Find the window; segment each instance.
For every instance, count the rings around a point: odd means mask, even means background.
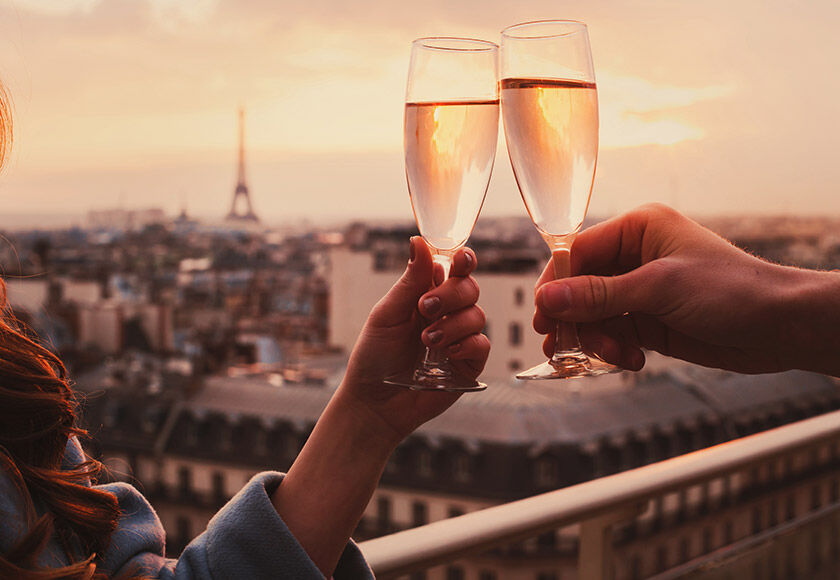
[[[224,452],[229,452],[233,450],[233,435],[232,430],[229,426],[225,425],[220,427],[218,431],[219,441],[219,449]]]
[[[450,506],[448,510],[448,518],[452,518],[457,517],[464,515],[465,511],[461,508],[456,506]]]
[[[254,451],[259,456],[266,455],[268,451],[267,439],[267,435],[265,429],[260,426],[255,432]]]
[[[668,554],[666,546],[661,546],[656,550],[657,571],[661,572],[665,571],[668,567]]]
[[[191,524],[189,518],[180,515],[176,520],[176,541],[179,547],[185,547],[192,539]]]
[[[542,534],[537,537],[537,544],[541,549],[546,550],[552,550],[556,547],[557,539],[556,532],[553,530]]]
[[[787,498],[786,503],[786,520],[790,521],[796,518],[796,503],[794,494],[790,494]]]
[[[178,468],[178,490],[181,496],[184,497],[191,495],[192,491],[192,474],[190,469],[184,465]]]
[[[810,544],[811,552],[811,570],[815,572],[822,566],[822,535],[819,529],[811,531],[811,540]]]
[[[728,545],[732,543],[734,539],[734,530],[732,522],[729,520],[727,520],[724,525],[724,533],[723,531],[724,539],[724,543]]]
[[[224,473],[220,471],[215,471],[212,475],[212,486],[213,500],[218,503],[222,503],[227,500],[227,496],[225,486],[225,482]]]
[[[514,301],[515,305],[520,306],[524,303],[524,291],[521,287],[517,287],[514,292]]]
[[[428,511],[426,503],[419,501],[415,501],[412,505],[412,515],[413,525],[414,527],[425,525],[428,521]]]
[[[398,453],[394,452],[389,459],[386,464],[384,472],[387,474],[392,475],[399,473],[399,464]]]
[[[446,570],[446,580],[465,580],[465,574],[463,568],[456,566],[449,566]]]
[[[762,514],[760,506],[756,506],[753,510],[752,517],[752,522],[753,534],[757,534],[761,532],[763,527],[763,521]]]
[[[287,458],[295,458],[298,453],[300,448],[299,443],[297,436],[293,433],[288,433],[284,438],[284,452]]]
[[[515,346],[520,345],[522,340],[522,330],[521,325],[517,322],[512,322],[509,326],[509,341],[510,345]]]
[[[184,442],[187,447],[195,447],[198,443],[198,439],[197,426],[192,420],[188,420],[185,425]]]
[[[688,537],[681,539],[680,546],[680,562],[687,562],[690,558],[690,541]]]
[[[819,484],[812,486],[811,493],[811,510],[818,510],[821,506],[821,490]]]
[[[538,459],[535,466],[535,481],[538,487],[546,487],[556,485],[558,477],[557,463],[552,457],[543,457]]]
[[[463,483],[471,481],[471,465],[470,457],[465,453],[457,453],[454,458],[453,465],[453,476],[455,481]]]
[[[391,518],[391,499],[385,496],[380,496],[377,500],[377,521],[379,529],[384,530],[390,528]]]
[[[432,477],[432,461],[431,452],[426,449],[422,449],[418,452],[417,461],[417,466],[418,474],[422,477]]]
[[[713,544],[713,533],[711,528],[708,527],[703,530],[702,537],[703,553],[709,553],[714,549]]]
[[[643,576],[642,569],[642,561],[640,555],[634,555],[631,560],[630,571],[630,576],[631,580],[641,580]]]

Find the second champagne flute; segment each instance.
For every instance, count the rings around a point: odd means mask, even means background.
[[[570,276],[570,255],[572,243],[584,220],[591,196],[598,151],[599,123],[596,84],[586,24],[576,21],[552,20],[514,25],[502,31],[502,66],[501,97],[507,147],[517,183],[531,219],[551,250],[555,279]],[[557,324],[554,354],[548,361],[517,375],[518,380],[557,379],[599,375],[621,370],[581,351],[575,324],[561,322]]]
[[[446,280],[455,252],[466,244],[483,204],[493,167],[498,136],[499,110],[498,81],[498,46],[490,42],[472,39],[440,37],[416,39],[412,45],[406,96],[404,135],[405,165],[411,203],[420,233],[432,252],[434,261],[442,267]],[[434,349],[427,349],[423,360],[408,374],[390,378],[385,382],[418,390],[473,391],[487,388],[484,384],[458,376],[443,353]]]

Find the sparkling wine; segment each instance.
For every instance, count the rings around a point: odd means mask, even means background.
[[[598,146],[598,107],[596,85],[591,82],[567,80],[509,78],[501,81],[501,96],[506,140],[512,165],[521,194],[533,221],[543,234],[562,235],[576,232],[581,226],[588,207],[596,165]]]
[[[406,103],[404,136],[407,178],[412,206],[420,232],[429,244],[440,250],[455,249],[465,243],[472,230],[484,200],[495,158],[499,117],[499,100],[461,102]]]

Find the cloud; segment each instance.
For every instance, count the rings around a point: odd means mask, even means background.
[[[703,127],[697,126],[687,119],[691,107],[700,103],[725,98],[735,93],[734,85],[729,84],[694,87],[676,86],[653,82],[643,78],[617,75],[606,72],[598,75],[598,83],[601,126],[601,147],[606,148],[630,147],[645,145],[672,145],[682,141],[701,139],[705,134]]]
[[[219,0],[147,0],[151,6],[152,14],[159,25],[166,30],[174,31],[182,24],[192,25],[206,23],[215,12],[219,4]]]
[[[6,7],[15,10],[27,11],[50,16],[64,16],[79,13],[89,13],[104,0],[0,0],[0,7]]]

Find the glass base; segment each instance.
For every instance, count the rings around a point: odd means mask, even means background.
[[[595,357],[591,357],[581,352],[570,352],[555,355],[552,359],[516,375],[518,380],[540,380],[569,379],[596,376],[619,372],[624,369],[605,362]]]
[[[438,376],[434,374],[424,373],[418,370],[403,373],[387,378],[383,383],[419,391],[467,392],[483,391],[487,388],[486,384],[474,380],[470,381],[459,377],[454,376],[450,373],[442,374]]]

